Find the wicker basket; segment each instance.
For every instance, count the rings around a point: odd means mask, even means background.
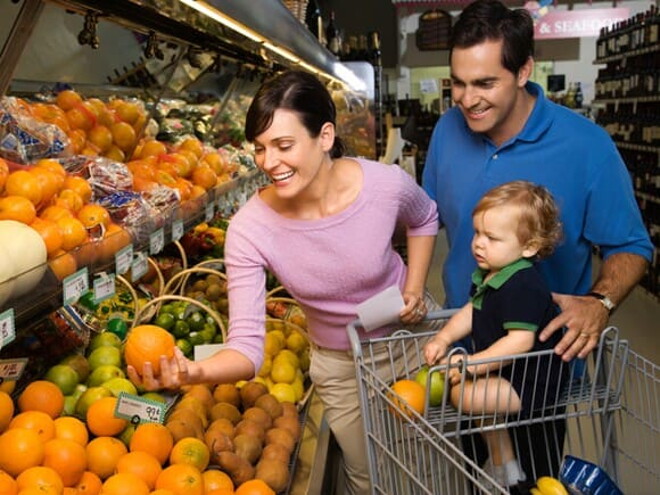
[[[308,0],[283,0],[284,4],[287,8],[300,22],[305,23],[306,13],[307,8],[308,4]]]

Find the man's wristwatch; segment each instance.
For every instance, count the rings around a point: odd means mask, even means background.
[[[604,307],[611,313],[615,308],[616,306],[609,297],[597,292],[590,292],[585,296],[593,297],[599,300]]]

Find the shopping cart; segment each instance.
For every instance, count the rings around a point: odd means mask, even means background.
[[[435,332],[416,333],[400,330],[387,337],[360,341],[355,321],[347,329],[354,356],[366,438],[373,494],[417,495],[501,494],[527,492],[540,476],[563,477],[562,463],[567,455],[593,463],[604,477],[627,494],[657,494],[660,480],[660,420],[659,367],[631,350],[627,341],[620,338],[618,330],[612,326],[603,333],[598,346],[577,373],[550,351],[533,352],[495,360],[470,360],[463,349],[455,349],[449,354],[461,357],[449,367],[458,369],[462,383],[469,379],[476,366],[488,366],[492,377],[499,377],[504,367],[513,375],[518,371],[529,378],[520,395],[527,406],[515,412],[495,414],[463,408],[465,396],[450,400],[447,365],[435,365],[429,370],[445,372],[445,391],[440,406],[425,405],[423,414],[419,414],[397,398],[390,385],[397,379],[413,379],[424,362],[423,346]],[[527,477],[527,482],[508,489],[493,476],[482,445],[482,436],[488,431],[508,431],[516,455]],[[448,319],[453,311],[430,312],[428,319]],[[578,489],[587,482],[574,477],[565,481]],[[431,380],[427,380],[427,399]],[[583,478],[590,472],[583,468]]]

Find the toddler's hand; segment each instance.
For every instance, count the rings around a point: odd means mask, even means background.
[[[424,350],[424,356],[427,364],[430,366],[434,364],[447,353],[448,346],[447,342],[442,339],[437,335],[425,345]]]

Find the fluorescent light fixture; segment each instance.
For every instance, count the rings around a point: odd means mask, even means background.
[[[263,45],[264,47],[273,52],[294,63],[299,63],[300,61],[299,57],[298,57],[289,51],[285,49],[273,44],[269,42],[264,42]]]
[[[333,66],[334,73],[344,82],[352,89],[359,92],[362,91],[367,91],[366,83],[359,78],[349,69],[341,63],[334,63]]]
[[[254,41],[261,43],[265,41],[260,35],[214,8],[205,3],[192,0],[178,0],[182,3],[215,20],[225,26],[233,30]]]

